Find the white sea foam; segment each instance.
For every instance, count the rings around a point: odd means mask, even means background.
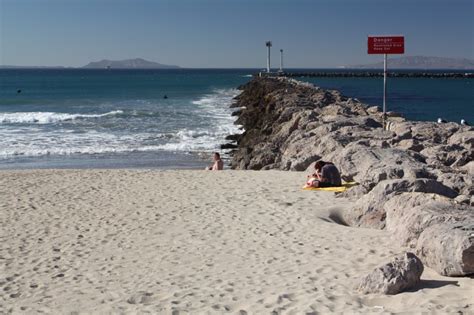
[[[86,154],[115,153],[123,152],[154,151],[162,149],[156,144],[159,139],[165,138],[169,135],[163,134],[158,134],[144,133],[125,135],[117,135],[110,133],[91,130],[85,133],[71,133],[70,130],[57,130],[50,132],[34,132],[25,128],[24,132],[13,134],[9,131],[0,128],[0,137],[5,138],[0,147],[0,158],[8,158],[16,156],[34,156],[57,155]]]
[[[111,146],[95,147],[87,146],[71,148],[60,147],[40,148],[35,148],[19,150],[15,150],[13,149],[0,151],[0,158],[7,158],[21,156],[26,156],[31,157],[37,156],[60,155],[85,154],[95,154],[116,153],[135,152],[139,152],[158,151],[163,150],[161,146],[154,146],[138,147],[136,148],[125,145],[120,145],[118,146]]]
[[[217,89],[214,93],[206,95],[198,100],[191,102],[199,108],[199,115],[208,121],[206,128],[190,129],[183,129],[176,133],[177,138],[173,141],[167,143],[160,146],[161,149],[169,151],[211,151],[219,149],[222,144],[226,142],[225,137],[230,134],[242,133],[241,127],[234,124],[236,118],[231,116],[232,110],[230,106],[233,100],[240,92],[236,89]]]
[[[71,114],[67,113],[45,112],[22,112],[4,113],[0,113],[0,123],[33,123],[44,124],[55,123],[63,121],[67,121],[84,118],[96,118],[113,115],[121,114],[124,112],[120,110],[116,110],[101,114]]]
[[[187,152],[207,152],[218,150],[221,144],[226,143],[225,136],[241,132],[238,126],[234,125],[235,117],[231,116],[230,104],[239,91],[234,89],[221,89],[193,101],[194,108],[190,117],[192,121],[189,126],[175,131],[163,130],[136,129],[134,125],[123,128],[96,127],[89,123],[72,127],[67,125],[46,125],[68,120],[96,118],[110,115],[123,114],[119,109],[102,114],[75,114],[44,112],[0,113],[0,158],[8,158],[19,156],[69,155],[74,154],[101,154],[127,152],[162,151]]]

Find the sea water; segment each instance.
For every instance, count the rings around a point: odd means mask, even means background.
[[[112,168],[118,167],[202,168],[209,163],[211,152],[219,150],[227,135],[242,132],[240,126],[235,125],[230,106],[234,97],[239,93],[236,87],[250,80],[256,69],[235,69],[117,70],[48,69],[2,69],[0,73],[0,169],[29,168]],[[388,109],[402,113],[409,119],[420,120],[435,120],[439,117],[454,121],[464,120],[474,121],[473,91],[471,79],[389,78],[389,90]],[[301,78],[324,88],[337,89],[347,96],[357,98],[371,105],[382,105],[382,78]]]

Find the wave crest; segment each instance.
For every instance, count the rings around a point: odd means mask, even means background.
[[[101,117],[121,114],[124,112],[121,110],[115,110],[106,113],[100,114],[71,114],[67,113],[45,112],[22,112],[4,113],[0,113],[0,123],[28,123],[47,124],[86,118],[99,118]]]

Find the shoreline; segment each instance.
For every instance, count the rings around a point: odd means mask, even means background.
[[[0,171],[15,170],[54,169],[140,169],[180,169],[184,170],[191,169],[202,169],[210,163],[211,152],[183,152],[151,151],[149,152],[130,152],[118,153],[96,154],[90,155],[86,154],[50,156],[20,157],[3,160],[0,164]]]

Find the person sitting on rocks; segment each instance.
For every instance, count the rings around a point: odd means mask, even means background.
[[[341,179],[339,171],[336,167],[332,162],[326,162],[321,160],[315,163],[315,173],[308,175],[308,180],[306,184],[307,187],[328,187],[341,186]]]
[[[213,164],[208,167],[206,167],[206,170],[223,170],[224,163],[222,161],[219,153],[215,152],[213,155]]]

